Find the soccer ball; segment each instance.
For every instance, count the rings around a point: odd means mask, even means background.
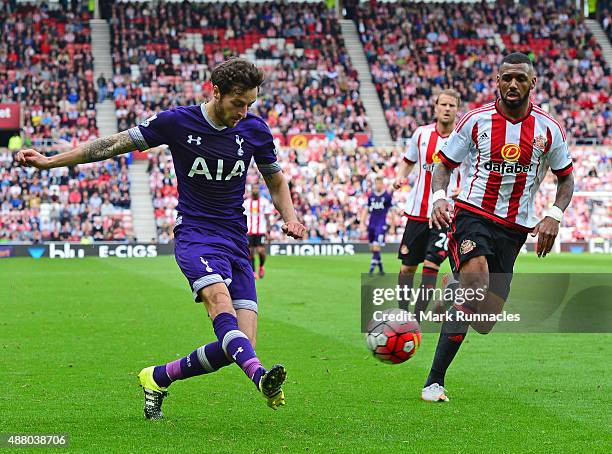
[[[369,322],[367,327],[366,342],[368,347],[375,357],[382,362],[389,364],[399,364],[404,362],[411,358],[416,352],[421,343],[421,334],[419,324],[415,321],[409,319],[408,312],[400,309],[389,309],[380,312],[376,317]]]

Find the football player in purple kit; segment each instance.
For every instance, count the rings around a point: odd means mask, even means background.
[[[365,219],[368,213],[370,215],[367,229],[368,233],[368,240],[372,254],[371,264],[370,265],[369,274],[372,275],[377,266],[381,275],[384,275],[384,271],[381,254],[381,247],[384,246],[384,241],[386,225],[386,218],[388,211],[392,205],[392,196],[389,192],[385,191],[383,178],[378,175],[375,179],[374,190],[368,195],[367,208],[364,212],[361,225],[365,225]]]
[[[162,419],[161,406],[170,384],[175,381],[213,372],[234,362],[241,368],[274,410],[285,403],[282,385],[286,377],[284,366],[276,364],[269,371],[263,367],[255,352],[258,307],[253,272],[250,262],[243,203],[247,170],[252,157],[263,176],[275,206],[285,221],[282,228],[287,235],[297,239],[305,237],[306,229],[298,220],[291,200],[289,188],[277,159],[272,135],[265,121],[247,111],[256,100],[264,77],[262,71],[246,59],[235,58],[218,65],[212,72],[213,98],[205,104],[177,107],[155,114],[137,127],[81,145],[73,150],[49,158],[31,149],[20,151],[15,158],[18,163],[44,169],[103,160],[135,150],[143,151],[166,143],[171,150],[178,181],[179,202],[177,208],[178,214],[174,228],[176,261],[188,280],[196,302],[203,302],[212,323],[217,340],[201,347],[184,357],[163,365],[147,367],[139,373],[138,378],[145,394],[144,413],[147,419]]]

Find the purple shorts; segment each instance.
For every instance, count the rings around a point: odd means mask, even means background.
[[[368,226],[368,241],[370,244],[384,246],[385,229],[385,225],[374,225],[372,226]]]
[[[227,285],[235,309],[247,309],[257,312],[257,299],[253,271],[249,256],[248,242],[246,234],[230,231],[227,227],[209,221],[186,219],[179,217],[174,229],[175,243],[175,258],[181,270],[189,282],[195,302],[202,302],[198,295],[199,290],[213,284],[223,282]]]

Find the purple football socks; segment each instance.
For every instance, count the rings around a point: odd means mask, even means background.
[[[231,360],[228,359],[219,342],[216,341],[199,348],[185,357],[160,366],[156,366],[153,373],[153,377],[158,386],[166,388],[174,381],[214,372],[223,367],[231,364]]]

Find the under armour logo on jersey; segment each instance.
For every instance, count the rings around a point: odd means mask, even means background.
[[[200,145],[201,143],[201,137],[197,136],[199,137],[193,138],[192,134],[191,136],[190,134],[188,137],[187,143],[192,144],[190,143],[196,142],[197,145]]]
[[[245,140],[238,135],[235,135],[235,140],[239,147],[237,151],[237,155],[239,156],[243,156],[244,155],[244,151],[242,148],[242,144],[244,141]]]
[[[237,349],[235,354],[232,355],[232,356],[234,360],[235,361],[236,361],[237,355],[242,352],[244,352],[243,348],[242,347],[238,347],[238,349]]]
[[[201,256],[200,258],[203,265],[204,264],[207,272],[213,272],[213,269],[209,266],[208,261],[204,260]]]

